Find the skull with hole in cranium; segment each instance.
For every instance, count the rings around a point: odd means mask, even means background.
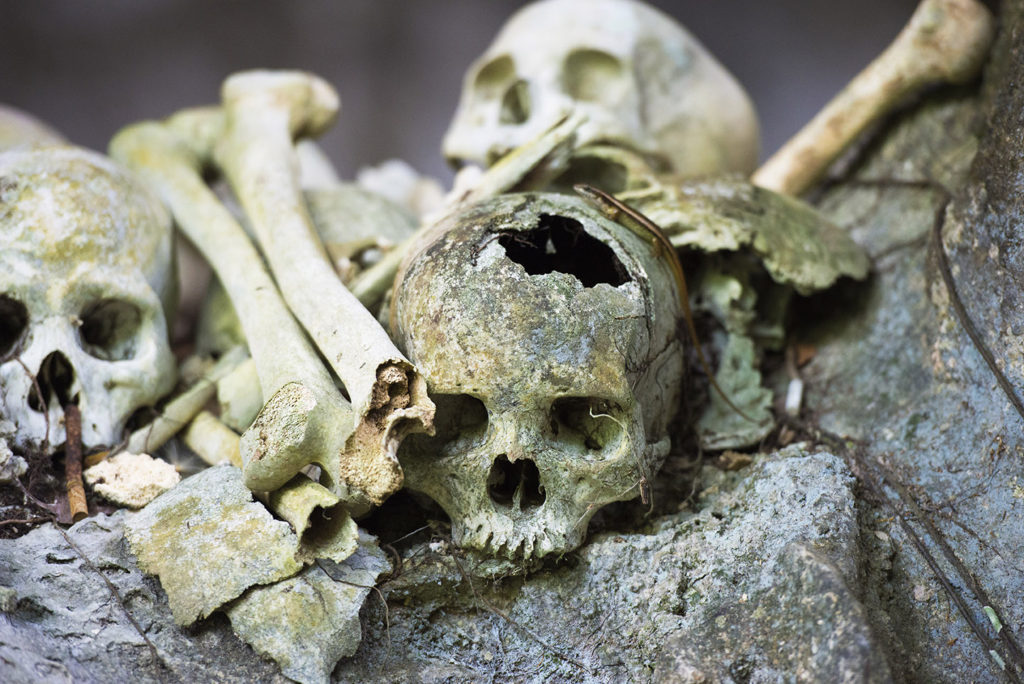
[[[451,515],[454,539],[460,546],[523,566],[545,555],[563,553],[581,544],[589,519],[603,504],[634,498],[669,452],[667,427],[677,411],[683,363],[682,348],[676,334],[680,314],[679,295],[668,264],[654,255],[649,243],[575,198],[556,195],[505,195],[470,207],[444,221],[408,258],[396,283],[393,318],[397,339],[426,377],[437,408],[435,437],[416,435],[407,438],[398,451],[409,487],[429,495]]]
[[[66,145],[0,153],[0,340],[0,415],[17,424],[17,445],[54,448],[64,441],[63,405],[77,402],[82,416],[82,440],[86,447],[118,443],[128,417],[138,408],[156,401],[173,387],[176,367],[168,344],[165,311],[175,294],[170,217],[161,204],[115,163],[96,153]]]
[[[751,102],[735,80],[698,41],[667,15],[636,0],[545,0],[527,6],[512,16],[483,55],[471,66],[465,78],[460,103],[443,143],[444,155],[453,161],[467,161],[490,165],[515,148],[536,137],[570,111],[582,112],[588,119],[577,133],[577,146],[593,143],[614,144],[638,151],[688,176],[727,171],[752,172],[758,153],[758,124]]]

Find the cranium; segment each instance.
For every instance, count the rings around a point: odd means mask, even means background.
[[[173,388],[176,367],[167,340],[165,309],[175,295],[170,215],[122,169],[100,154],[68,146],[0,153],[0,414],[17,424],[17,444],[54,447],[64,442],[63,405],[77,402],[82,416],[82,440],[87,447],[117,443],[128,418],[138,408],[153,402]]]
[[[463,547],[525,566],[547,554],[561,554],[581,544],[589,519],[603,504],[635,497],[669,451],[667,427],[677,411],[683,365],[682,348],[676,334],[680,314],[679,297],[668,263],[654,255],[649,243],[575,198],[546,194],[505,195],[470,207],[440,223],[434,239],[408,257],[395,286],[394,322],[397,339],[424,374],[437,407],[435,436],[410,435],[399,451],[408,486],[432,497],[451,515],[454,539]]]
[[[751,172],[758,156],[758,126],[751,102],[732,76],[682,27],[661,12],[634,0],[545,0],[525,7],[508,21],[487,51],[472,65],[465,79],[460,103],[443,143],[444,154],[451,160],[491,164],[511,150],[536,137],[569,111],[583,112],[589,119],[578,133],[577,145],[601,142],[624,146],[666,163],[679,173],[694,175],[724,171]]]

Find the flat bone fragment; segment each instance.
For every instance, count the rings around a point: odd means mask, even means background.
[[[98,494],[109,501],[129,508],[136,509],[144,507],[161,494],[177,485],[180,481],[180,475],[172,464],[144,453],[121,452],[85,470],[84,475],[85,482]]]
[[[337,96],[327,83],[301,72],[246,72],[227,78],[222,89],[225,118],[225,132],[216,147],[215,157],[240,200],[286,301],[346,388],[356,414],[355,434],[344,457],[326,467],[328,473],[365,494],[376,505],[402,486],[402,472],[394,453],[402,438],[410,432],[431,431],[434,407],[426,392],[426,382],[401,353],[378,322],[338,278],[308,214],[298,180],[294,137],[317,134],[333,121],[338,108]],[[292,400],[304,405],[311,398],[297,393]],[[261,445],[253,444],[254,456],[261,456]],[[264,431],[270,423],[256,419]]]
[[[203,161],[197,141],[185,141],[168,126],[152,122],[134,125],[120,132],[111,143],[111,153],[145,178],[171,208],[179,227],[207,258],[230,297],[257,368],[262,394],[268,400],[253,426],[243,436],[241,447],[246,485],[255,491],[269,491],[282,486],[307,463],[318,462],[332,475],[332,486],[357,499],[372,498],[368,493],[350,492],[338,465],[347,453],[347,443],[357,427],[351,406],[340,394],[327,370],[285,304],[258,251],[238,223],[205,184],[200,173]],[[209,134],[204,111],[187,111],[188,120],[196,130]]]
[[[243,483],[241,470],[230,466],[222,466],[201,471],[156,499],[126,523],[126,536],[142,570],[159,576],[176,622],[185,627],[205,617],[252,586],[274,582],[297,574],[303,566],[295,557],[297,539],[289,524],[274,518],[253,496]]]
[[[778,283],[791,286],[802,295],[829,288],[840,276],[862,279],[867,276],[870,263],[865,251],[850,238],[846,232],[833,224],[815,209],[801,200],[759,187],[739,178],[726,176],[666,183],[658,195],[645,197],[642,191],[621,193],[618,198],[636,207],[662,228],[675,248],[699,249],[704,252],[751,250],[758,256],[773,279]]]
[[[338,660],[354,654],[361,640],[360,609],[379,576],[391,568],[374,537],[359,531],[358,549],[345,563],[329,564],[331,575],[318,565],[312,565],[296,576],[266,587],[254,587],[227,609],[233,630],[258,652],[276,660],[285,676],[302,683],[327,683]]]

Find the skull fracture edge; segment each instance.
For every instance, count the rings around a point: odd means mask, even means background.
[[[453,538],[461,547],[524,567],[546,555],[567,553],[582,543],[590,517],[604,504],[637,497],[642,479],[651,477],[669,452],[667,429],[678,408],[683,364],[681,344],[676,335],[680,314],[678,292],[668,264],[656,257],[648,243],[575,198],[548,194],[501,195],[448,218],[408,256],[397,281],[394,296],[396,339],[425,375],[437,409],[435,437],[416,435],[406,439],[399,451],[408,486],[435,499],[451,517]]]

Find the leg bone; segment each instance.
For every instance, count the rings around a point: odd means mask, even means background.
[[[256,365],[264,397],[271,397],[254,424],[243,436],[241,451],[247,487],[261,491],[274,490],[289,481],[307,463],[333,464],[345,450],[357,424],[351,407],[339,393],[330,376],[286,306],[255,247],[229,212],[220,204],[200,176],[201,155],[170,128],[156,123],[141,123],[123,130],[111,143],[111,155],[135,170],[158,192],[171,209],[180,228],[207,258],[231,297]],[[336,488],[348,491],[346,483],[334,481]]]
[[[226,79],[222,91],[225,121],[224,134],[215,148],[215,156],[245,210],[285,300],[343,383],[357,413],[355,439],[359,444],[336,463],[326,465],[328,475],[348,480],[378,502],[401,486],[401,472],[393,455],[401,438],[409,432],[431,429],[434,406],[427,396],[425,381],[394,345],[386,332],[337,276],[305,208],[298,173],[298,161],[293,140],[297,135],[318,135],[333,119],[338,107],[336,94],[324,81],[302,72],[245,72]]]
[[[755,172],[752,178],[754,184],[779,192],[798,196],[810,187],[854,139],[911,94],[938,83],[966,83],[977,75],[985,59],[994,35],[994,20],[986,8],[976,0],[923,0],[907,25],[888,48],[861,72],[800,131]]]

